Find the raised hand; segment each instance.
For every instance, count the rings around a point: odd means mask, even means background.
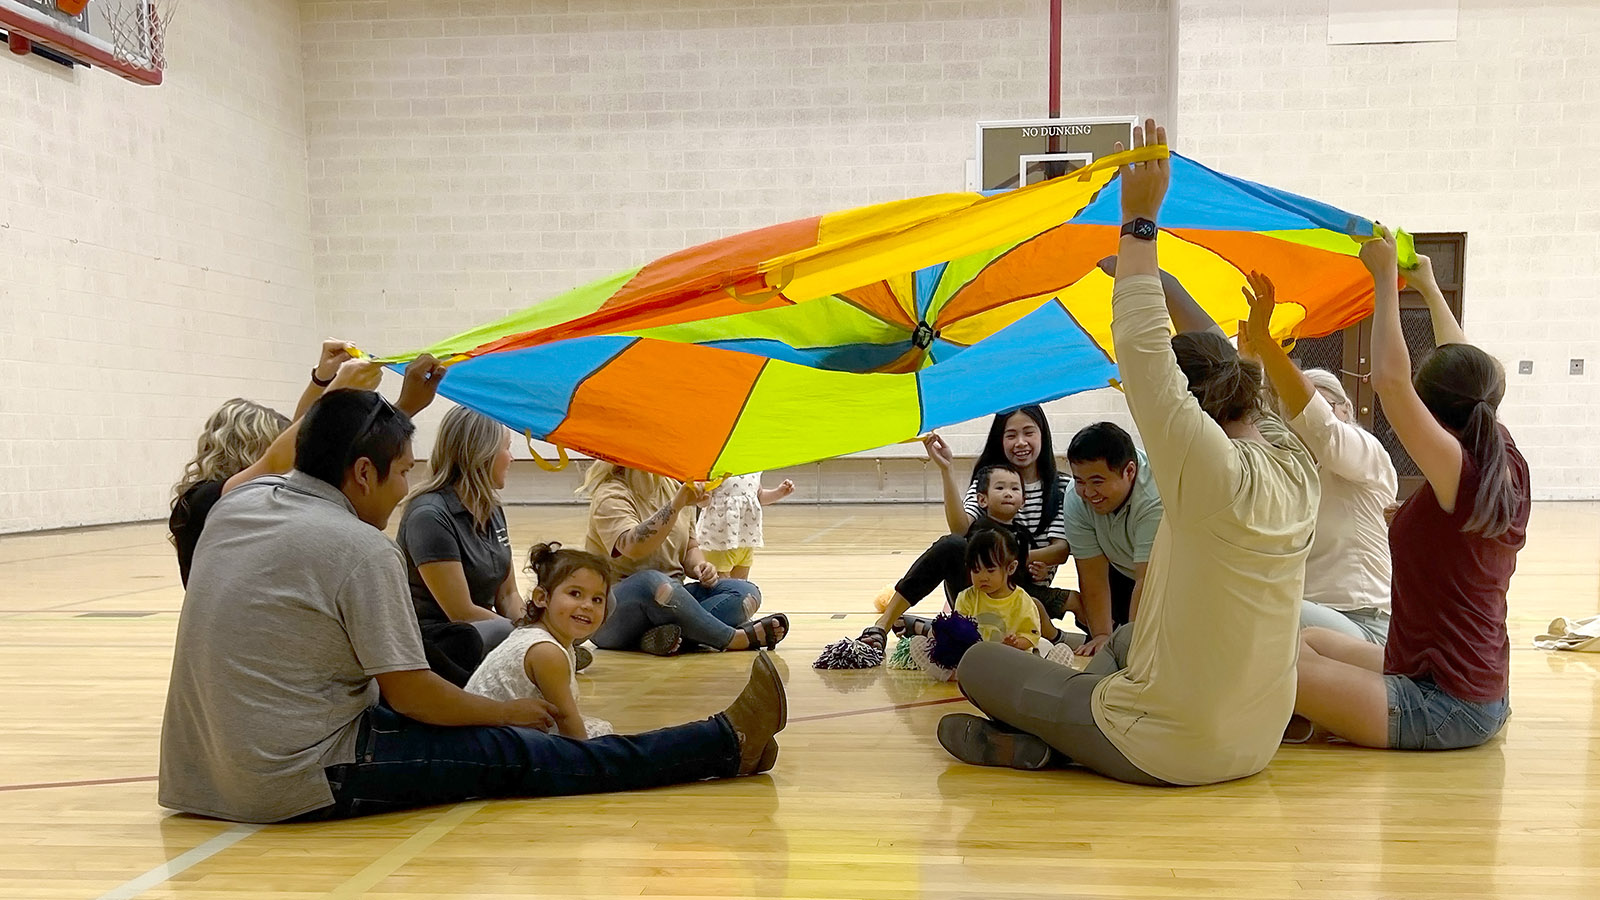
[[[1242,287],[1241,291],[1249,304],[1250,314],[1245,330],[1241,332],[1243,342],[1253,345],[1252,350],[1258,353],[1256,348],[1264,346],[1274,340],[1271,331],[1271,321],[1276,304],[1275,288],[1269,277],[1253,270],[1247,277],[1248,287]]]
[[[326,390],[331,391],[345,389],[371,391],[376,390],[380,384],[383,368],[381,364],[371,359],[352,358],[341,363]]]
[[[1440,292],[1430,258],[1425,255],[1417,254],[1418,265],[1415,269],[1401,271],[1400,274],[1409,286],[1426,295],[1430,292]]]
[[[447,368],[430,354],[422,354],[406,366],[400,397],[395,405],[409,416],[414,416],[431,404],[436,397],[439,384],[445,376]]]
[[[1359,251],[1360,259],[1375,279],[1383,279],[1392,282],[1397,276],[1397,246],[1394,236],[1387,227],[1380,225],[1375,226],[1375,237],[1362,244]]]
[[[1124,223],[1139,217],[1156,221],[1170,181],[1170,159],[1164,158],[1122,166],[1119,170],[1121,200]],[[1147,118],[1143,127],[1135,127],[1132,139],[1135,150],[1150,145],[1166,146],[1167,140],[1165,128],[1157,125],[1153,118]],[[1119,142],[1115,148],[1119,152],[1124,149]]]
[[[675,505],[680,509],[701,505],[709,499],[710,493],[702,483],[690,481],[681,483],[674,500]]]
[[[327,381],[335,377],[343,363],[352,359],[354,346],[351,342],[335,339],[328,339],[322,343],[317,364],[315,368],[316,377],[320,381]]]
[[[924,437],[922,441],[931,460],[942,469],[950,469],[954,463],[953,451],[941,436],[934,432]]]
[[[775,490],[775,499],[781,500],[793,494],[796,489],[794,482],[786,478]]]

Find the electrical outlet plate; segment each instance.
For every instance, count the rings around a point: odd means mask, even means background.
[[[1519,361],[1518,374],[1523,375],[1529,375],[1533,373],[1533,361],[1529,360]]]
[[[1584,372],[1584,359],[1572,359],[1569,363],[1569,375],[1582,375]]]

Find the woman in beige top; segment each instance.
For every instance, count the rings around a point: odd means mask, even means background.
[[[947,715],[939,726],[939,740],[955,757],[974,764],[1036,768],[1071,762],[1120,780],[1146,784],[1198,785],[1245,777],[1263,769],[1275,753],[1293,708],[1301,594],[1320,492],[1313,458],[1281,420],[1260,409],[1261,369],[1243,360],[1198,307],[1171,304],[1179,335],[1169,338],[1169,316],[1158,268],[1154,226],[1169,179],[1169,161],[1164,159],[1124,167],[1119,179],[1124,223],[1113,302],[1113,341],[1124,389],[1166,510],[1150,555],[1138,619],[1118,632],[1084,673],[999,645],[977,644],[963,659],[957,674],[965,694],[992,719]],[[1165,144],[1165,133],[1148,120],[1133,141],[1153,132],[1155,144]]]
[[[612,589],[615,608],[591,640],[602,649],[640,650],[660,656],[673,655],[693,644],[719,650],[771,649],[787,634],[788,620],[782,613],[751,620],[762,604],[759,588],[747,581],[720,577],[693,539],[692,515],[682,515],[706,495],[698,486],[646,472],[597,461],[590,466],[580,491],[590,498],[590,515],[585,545],[589,552],[610,560],[620,580]]]

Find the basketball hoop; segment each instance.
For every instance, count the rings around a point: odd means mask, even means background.
[[[177,7],[177,0],[167,0],[164,12],[158,11],[155,0],[99,0],[117,58],[122,61],[160,71],[165,68],[164,37]]]

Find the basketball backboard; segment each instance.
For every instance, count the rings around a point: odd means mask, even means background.
[[[172,12],[170,1],[159,12],[155,0],[0,0],[0,31],[5,34],[10,51],[19,55],[34,53],[62,64],[101,67],[135,83],[152,85],[161,83],[164,63],[163,42],[166,18]]]
[[[1136,117],[1123,117],[1019,120],[977,123],[976,189],[986,191],[1007,190],[1066,174],[1112,152],[1118,142],[1130,147]]]

